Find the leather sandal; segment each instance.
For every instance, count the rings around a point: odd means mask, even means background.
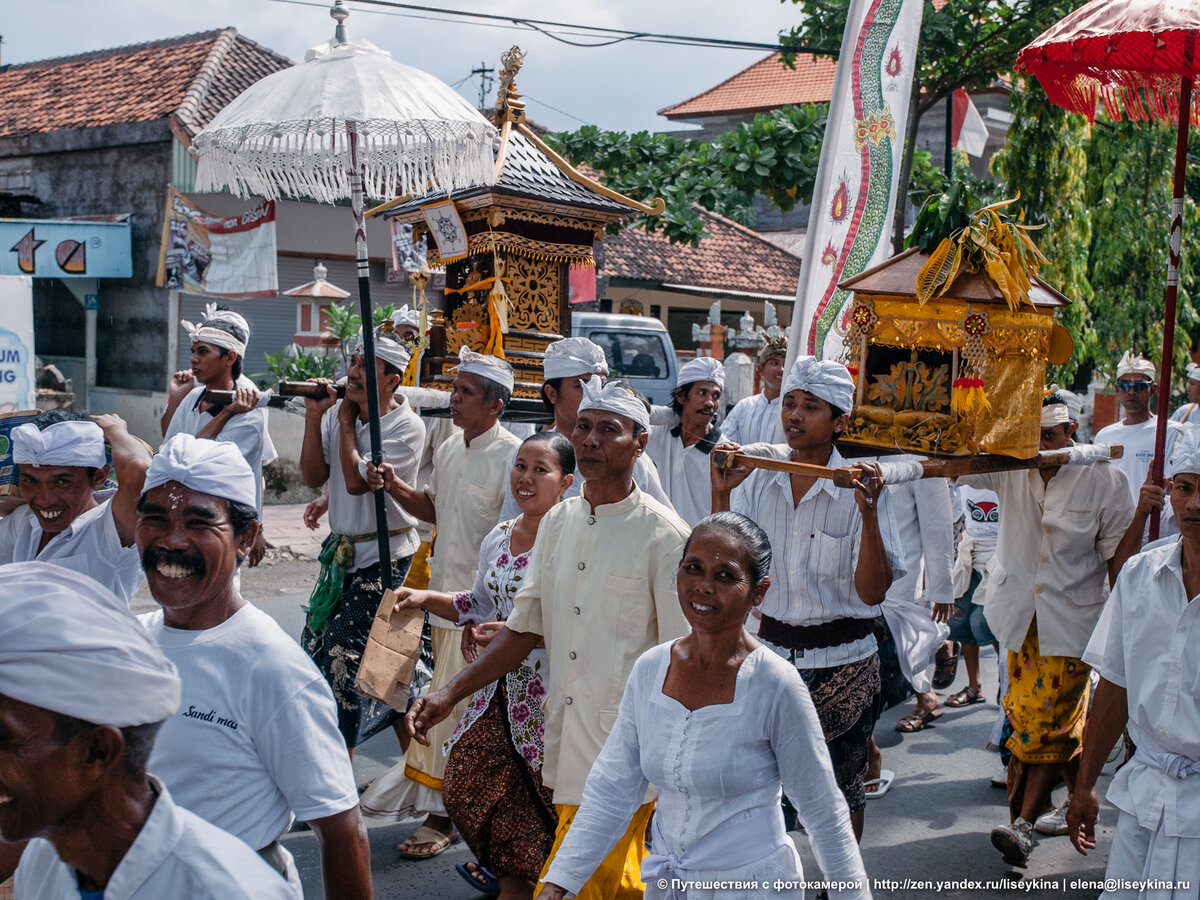
[[[979,691],[968,686],[947,698],[944,702],[945,705],[952,708],[958,708],[977,703],[985,702]]]

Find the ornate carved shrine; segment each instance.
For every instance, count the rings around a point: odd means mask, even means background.
[[[916,300],[916,275],[928,257],[913,248],[838,285],[854,294],[853,306],[844,322],[847,362],[858,387],[845,441],[874,448],[941,456],[959,456],[984,453],[1031,459],[1038,451],[1046,363],[1061,364],[1069,359],[1074,347],[1069,333],[1053,321],[1054,312],[1071,301],[1038,278],[1032,279],[1031,304],[1012,310],[988,274],[958,271],[945,295],[921,304]]]
[[[463,345],[506,358],[516,371],[512,417],[539,412],[544,348],[551,342],[570,334],[569,275],[571,268],[594,266],[593,243],[602,239],[606,227],[636,213],[658,216],[665,206],[660,198],[647,206],[611,190],[571,166],[528,126],[523,103],[513,83],[525,55],[515,46],[504,54],[495,117],[501,135],[496,151],[496,177],[493,184],[465,189],[449,195],[466,233],[466,253],[446,260],[431,246],[428,264],[446,267],[445,309],[431,320],[430,345],[421,362],[420,384],[448,390],[453,379],[447,371],[457,364],[457,353]],[[413,226],[415,240],[430,230],[422,209],[445,198],[394,201],[375,211]]]

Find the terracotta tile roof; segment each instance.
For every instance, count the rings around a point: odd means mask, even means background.
[[[794,296],[801,264],[800,257],[781,249],[753,230],[699,206],[695,206],[709,235],[694,248],[684,244],[671,244],[662,233],[649,234],[637,227],[628,227],[604,240],[604,260],[600,272],[616,278],[743,292]]]
[[[671,119],[684,119],[726,114],[760,112],[775,109],[790,104],[795,105],[829,101],[832,94],[837,62],[826,57],[817,58],[809,54],[797,54],[794,71],[783,66],[779,53],[773,53],[715,86],[685,101],[659,110],[658,114]]]
[[[186,132],[194,134],[241,91],[264,76],[291,65],[290,60],[238,34],[235,28],[228,28],[78,55],[0,67],[0,136],[14,136],[76,128],[158,120],[175,115]]]

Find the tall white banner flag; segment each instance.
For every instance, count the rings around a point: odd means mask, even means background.
[[[787,363],[789,367],[799,354],[834,359],[842,358],[850,296],[836,284],[884,260],[888,253],[924,0],[852,0],[844,34],[818,169],[793,313]]]

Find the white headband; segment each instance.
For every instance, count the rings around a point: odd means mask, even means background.
[[[95,724],[121,728],[163,721],[175,713],[181,699],[180,681],[175,669],[129,612],[127,604],[98,582],[71,569],[44,562],[25,562],[0,566],[0,581],[5,587],[0,624],[0,693],[37,707]]]
[[[609,375],[609,365],[602,349],[591,340],[581,337],[570,337],[553,342],[546,347],[543,364],[544,380],[591,374]]]
[[[1048,400],[1055,397],[1062,402],[1053,402],[1043,405],[1041,416],[1041,427],[1049,427],[1070,422],[1077,422],[1082,411],[1082,400],[1075,393],[1052,384],[1047,390],[1044,400]]]
[[[416,309],[411,308],[406,304],[399,307],[394,314],[392,318],[396,325],[407,325],[415,328],[418,327],[418,313]]]
[[[1178,474],[1200,474],[1200,429],[1193,426],[1185,429],[1176,441],[1166,468],[1167,477],[1173,477]]]
[[[683,387],[688,384],[700,381],[711,381],[723,388],[726,375],[724,365],[719,361],[711,357],[697,357],[690,360],[679,369],[676,387]]]
[[[192,490],[240,503],[253,508],[257,506],[257,478],[235,443],[197,438],[187,433],[180,433],[163,445],[152,461],[145,478],[143,495],[153,489],[169,482],[177,482]]]
[[[406,369],[411,359],[411,354],[405,345],[393,335],[387,335],[383,332],[375,332],[374,348],[376,357],[394,366],[402,371]],[[360,331],[355,347],[355,352],[363,354],[363,337]]]
[[[1200,381],[1200,366],[1195,363],[1188,363],[1186,370],[1187,378],[1191,380],[1195,380]]]
[[[616,383],[600,384],[598,379],[591,379],[581,385],[583,396],[578,408],[579,413],[591,409],[611,412],[624,416],[647,430],[650,426],[650,416],[645,403],[626,387]]]
[[[1133,355],[1130,351],[1126,351],[1119,362],[1116,375],[1118,379],[1128,375],[1140,374],[1146,376],[1153,382],[1157,374],[1154,364],[1142,357]]]
[[[798,389],[824,400],[844,413],[852,412],[855,388],[854,382],[847,369],[843,364],[834,361],[820,360],[811,356],[801,356],[796,359],[783,384],[781,394],[785,395]]]
[[[237,352],[240,358],[244,358],[247,344],[229,332],[224,326],[233,326],[241,328],[248,337],[250,331],[248,323],[244,317],[230,310],[218,310],[215,303],[209,303],[205,309],[203,318],[199,326],[185,320],[180,323],[191,343],[201,342]]]
[[[92,421],[74,420],[55,423],[42,430],[32,423],[26,423],[12,429],[13,461],[19,465],[46,466],[72,466],[102,468],[107,465],[103,430]]]
[[[457,368],[457,372],[475,374],[501,385],[511,392],[515,384],[514,374],[510,365],[495,357],[481,354],[464,345],[460,350],[459,356],[460,362]]]

